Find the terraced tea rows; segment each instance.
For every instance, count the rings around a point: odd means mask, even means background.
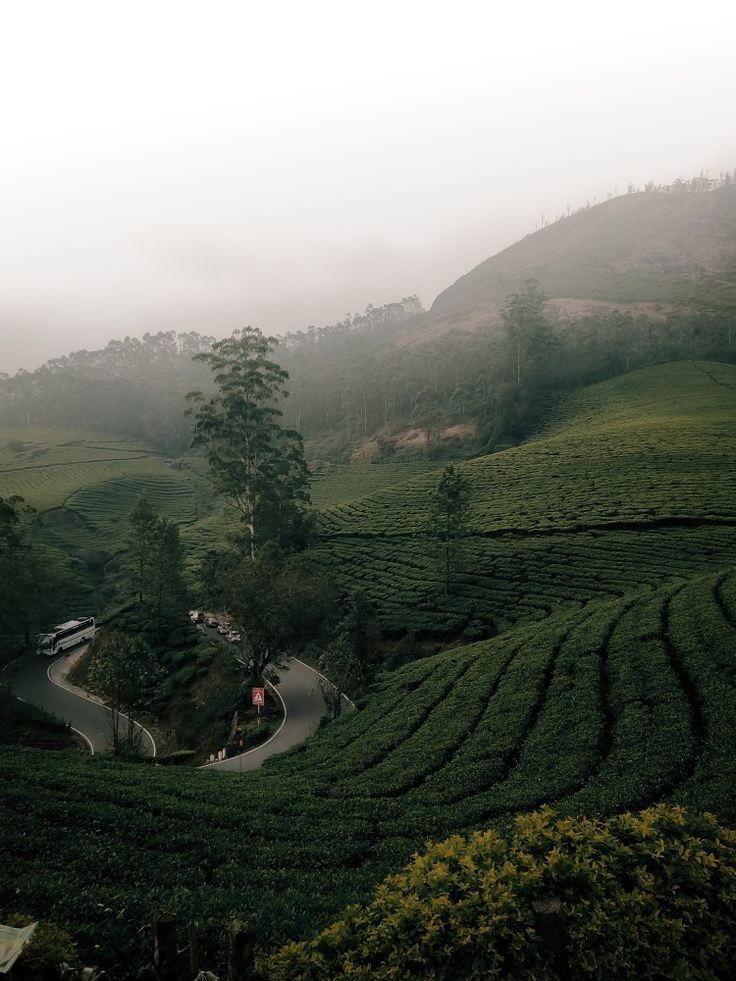
[[[161,455],[138,443],[96,433],[86,434],[29,429],[3,432],[0,453],[0,496],[20,495],[41,513],[41,528],[38,533],[39,540],[56,549],[73,554],[79,549],[92,547],[109,551],[121,546],[125,530],[125,519],[141,495],[145,495],[156,512],[180,524],[194,523],[198,516],[201,478],[189,468],[176,470],[167,466]]]
[[[130,476],[146,479],[151,476],[170,476],[174,473],[168,469],[162,456],[137,443],[99,434],[85,434],[30,429],[17,431],[4,430],[0,435],[2,446],[0,453],[0,496],[19,495],[39,511],[64,505],[69,497],[83,488]]]
[[[338,465],[326,472],[317,473],[313,478],[311,488],[313,505],[320,511],[353,502],[385,488],[391,487],[418,475],[437,472],[439,464],[419,457],[414,459],[401,460],[361,461]]]
[[[183,473],[162,473],[139,474],[117,478],[89,485],[75,492],[66,500],[66,507],[77,513],[87,527],[99,530],[104,528],[108,541],[113,542],[126,530],[121,517],[130,513],[141,496],[145,496],[154,512],[180,524],[193,522],[197,516],[197,509],[191,480]]]
[[[196,916],[204,923],[209,944],[232,912],[247,914],[265,941],[306,934],[401,863],[424,839],[481,826],[548,802],[563,812],[608,813],[666,798],[713,811],[724,821],[736,821],[736,626],[736,574],[715,573],[554,615],[491,640],[415,662],[383,678],[363,709],[331,724],[297,750],[273,760],[262,772],[229,781],[218,774],[164,771],[75,758],[49,761],[44,755],[1,749],[0,816],[5,867],[14,871],[0,882],[0,905],[18,904],[73,927],[85,950],[109,940],[116,956],[136,947],[136,931],[156,909],[174,904],[181,917]]]
[[[585,389],[583,395],[567,398],[542,435],[518,447],[472,461],[459,467],[472,485],[472,511],[468,526],[472,533],[497,535],[507,531],[544,533],[553,530],[573,530],[690,522],[736,523],[736,469],[730,464],[736,453],[736,368],[728,365],[680,363],[649,368]],[[392,536],[425,534],[431,496],[436,480],[426,475],[325,512],[321,518],[324,536]]]
[[[502,629],[521,621],[542,617],[565,605],[579,606],[596,599],[620,595],[635,585],[656,584],[668,575],[684,576],[733,563],[736,553],[736,368],[726,365],[679,363],[643,370],[584,390],[560,403],[541,436],[516,448],[457,466],[470,482],[472,510],[464,536],[455,547],[452,596],[445,597],[441,551],[428,534],[427,523],[437,474],[416,477],[379,492],[322,511],[320,544],[310,553],[316,565],[337,575],[346,588],[364,590],[375,604],[384,627],[395,634],[409,629],[427,634],[478,636],[490,627]]]
[[[272,772],[309,774],[326,782],[322,792],[337,799],[359,795],[384,799],[401,795],[408,814],[430,833],[449,827],[473,826],[515,810],[527,810],[549,801],[574,810],[621,810],[670,796],[736,816],[736,781],[729,789],[724,774],[736,775],[729,747],[736,745],[736,723],[727,707],[736,696],[736,575],[716,574],[622,598],[553,616],[543,623],[510,631],[502,637],[409,665],[388,677],[365,713],[336,724],[304,752],[271,763]],[[405,697],[381,708],[395,686]]]
[[[620,596],[637,586],[648,588],[671,576],[685,577],[699,571],[715,570],[736,562],[736,528],[706,527],[690,529],[663,528],[643,531],[588,532],[534,536],[509,535],[492,540],[476,536],[465,539],[459,547],[451,596],[445,597],[441,555],[431,540],[343,539],[321,543],[309,553],[317,567],[336,576],[347,589],[364,591],[376,605],[383,627],[397,635],[409,629],[421,634],[454,635],[463,630],[490,626],[502,630],[514,624],[544,617],[565,606],[577,607],[607,597]]]

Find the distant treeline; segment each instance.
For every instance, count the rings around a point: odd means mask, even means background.
[[[169,331],[137,338],[110,341],[104,349],[93,351],[81,350],[47,362],[35,371],[21,370],[12,377],[0,379],[0,423],[5,427],[46,426],[117,433],[150,440],[169,450],[187,446],[191,424],[184,417],[183,395],[188,390],[199,386],[207,373],[201,364],[192,360],[195,354],[209,349],[215,339],[192,332],[179,334]]]
[[[472,332],[455,331],[434,340],[335,347],[327,340],[283,359],[291,374],[287,420],[307,437],[332,433],[338,446],[348,450],[375,433],[385,452],[391,452],[390,433],[410,426],[425,429],[430,453],[451,452],[449,443],[440,439],[442,429],[461,423],[474,422],[478,435],[468,450],[487,450],[518,441],[536,426],[540,413],[552,395],[653,363],[691,358],[736,361],[736,314],[724,309],[692,314],[673,314],[662,320],[616,312],[602,313],[561,322],[548,321],[544,313],[544,295],[532,284],[509,303],[500,329],[498,323]]]
[[[546,318],[543,293],[532,283],[509,300],[501,322],[471,332],[455,331],[430,341],[420,337],[424,313],[416,296],[366,311],[332,326],[290,334],[281,340],[276,357],[289,374],[290,397],[283,406],[286,423],[318,443],[321,453],[345,454],[373,434],[385,453],[392,452],[391,434],[409,427],[425,430],[428,452],[479,452],[520,440],[534,427],[550,396],[651,363],[690,358],[736,361],[736,312],[728,304],[697,312],[672,313],[663,320],[611,311],[557,323]],[[165,332],[112,342],[98,352],[81,351],[51,361],[36,370],[0,380],[0,424],[4,427],[48,426],[114,432],[152,441],[174,456],[189,446],[190,424],[183,414],[185,393],[193,389],[206,389],[210,383],[205,367],[192,356],[211,347],[213,338],[195,333]],[[472,422],[476,439],[452,450],[439,436],[448,426]]]

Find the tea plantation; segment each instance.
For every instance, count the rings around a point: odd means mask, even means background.
[[[199,772],[162,770],[70,756],[63,763],[35,751],[0,750],[4,779],[0,788],[4,868],[14,870],[0,883],[0,904],[68,923],[90,957],[135,959],[142,954],[140,929],[159,906],[202,919],[208,943],[215,949],[228,915],[242,913],[255,922],[264,945],[310,933],[350,901],[363,898],[386,873],[400,866],[425,840],[506,821],[511,815],[550,803],[561,813],[607,814],[666,800],[713,812],[726,823],[736,821],[736,721],[731,710],[736,701],[736,575],[721,572],[555,614],[538,625],[523,625],[497,638],[415,662],[385,676],[360,711],[338,720],[299,748],[243,779]]]
[[[111,554],[124,548],[127,516],[140,496],[145,495],[155,511],[184,526],[192,523],[208,510],[207,491],[203,477],[191,466],[174,469],[161,454],[138,442],[104,434],[25,428],[0,432],[0,497],[19,495],[38,513],[33,535],[36,544],[58,562],[65,571],[64,594],[59,604],[59,616],[65,618],[70,610],[80,613],[99,612],[101,600],[97,590],[99,584],[91,580],[78,556],[88,549]]]
[[[0,748],[0,909],[44,916],[72,930],[86,959],[122,976],[151,955],[146,927],[156,910],[169,908],[201,922],[204,963],[222,968],[224,929],[232,915],[250,919],[266,952],[287,940],[308,938],[325,927],[349,902],[369,902],[373,888],[429,840],[491,827],[506,828],[516,815],[551,804],[560,815],[606,816],[663,802],[711,812],[727,826],[736,823],[736,479],[732,462],[736,437],[736,367],[678,364],[649,369],[587,389],[559,406],[544,432],[524,446],[462,465],[473,484],[473,514],[453,592],[445,598],[424,515],[436,476],[423,474],[359,498],[336,491],[312,559],[373,598],[387,627],[460,634],[495,627],[499,635],[414,661],[381,676],[355,712],[327,725],[303,745],[243,777]],[[104,498],[91,487],[74,498],[88,521],[103,524]],[[187,497],[162,478],[180,479],[162,468],[159,490],[187,521]],[[113,475],[123,500],[137,471]]]
[[[385,628],[397,634],[405,630],[450,635],[488,623],[502,629],[518,621],[543,616],[565,604],[578,605],[599,597],[620,595],[635,586],[657,583],[669,572],[676,576],[723,566],[736,561],[736,367],[721,364],[677,363],[645,369],[585,389],[561,403],[540,435],[520,446],[457,466],[472,484],[472,508],[464,539],[457,546],[455,585],[449,601],[443,597],[442,569],[437,546],[427,534],[427,516],[437,476],[429,474],[322,512],[322,540],[313,553],[315,563],[338,574],[344,585],[365,591],[376,605]]]

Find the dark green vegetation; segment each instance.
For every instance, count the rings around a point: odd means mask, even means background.
[[[206,516],[213,507],[212,498],[203,478],[191,466],[170,466],[165,456],[140,443],[106,434],[35,428],[3,431],[0,452],[0,496],[20,495],[35,512],[24,520],[25,536],[43,558],[44,568],[59,567],[54,589],[47,591],[51,607],[46,613],[46,625],[73,615],[99,614],[119,600],[119,563],[116,556],[127,547],[128,528],[127,517],[141,496],[145,496],[154,512],[184,526]]]
[[[317,542],[298,557],[298,574],[307,584],[329,575],[353,603],[327,652],[338,670],[372,685],[357,711],[334,721],[301,747],[242,779],[56,755],[1,749],[0,822],[5,830],[0,863],[14,873],[0,884],[0,908],[44,915],[73,931],[86,960],[102,959],[120,974],[133,969],[149,951],[143,927],[160,907],[202,920],[206,958],[216,967],[227,917],[239,913],[255,923],[263,948],[312,933],[402,864],[427,838],[507,824],[515,814],[552,803],[560,814],[606,815],[664,800],[714,812],[722,822],[736,822],[734,700],[736,644],[736,381],[728,282],[692,313],[674,310],[664,320],[612,313],[554,325],[536,286],[527,284],[508,300],[501,323],[419,344],[407,343],[420,315],[408,302],[395,311],[288,339],[278,359],[293,373],[287,421],[308,434],[323,475],[317,486]],[[158,515],[177,523],[191,560],[201,557],[238,525],[206,488],[201,459],[188,456],[169,467],[155,451],[108,437],[58,449],[30,441],[31,429],[9,436],[0,487],[7,496],[25,481],[29,500],[45,512],[23,528],[40,547],[72,553],[80,576],[108,605],[134,554],[122,520],[144,490]],[[0,414],[21,424],[72,411],[64,381],[92,356],[2,384]],[[500,451],[453,465],[469,489],[467,510],[452,537],[452,577],[430,516],[442,470],[431,459],[466,452],[449,430]],[[120,376],[122,393],[149,345],[173,369],[142,398],[150,411],[180,399],[177,340],[168,335],[105,352],[104,370],[137,352]],[[181,716],[208,700],[205,678],[217,666],[209,652],[173,644],[161,654],[172,698],[186,686],[193,693]],[[325,457],[346,459],[357,446],[366,483]],[[180,452],[185,442],[163,428],[150,436]],[[140,629],[140,609],[118,613],[123,628]],[[371,603],[395,650],[377,637]],[[450,648],[429,658],[419,656],[438,641]],[[204,564],[198,587],[217,581]],[[382,660],[399,669],[376,675]],[[113,553],[130,549],[118,569]],[[265,590],[267,613],[279,608]],[[533,439],[503,450],[534,430]]]
[[[732,978],[736,963],[736,945],[732,928],[736,912],[736,835],[708,816],[690,816],[681,809],[659,805],[638,815],[627,814],[604,821],[555,817],[549,809],[518,817],[505,834],[493,830],[473,835],[469,840],[457,836],[434,846],[380,886],[369,907],[354,906],[311,942],[292,944],[261,966],[268,979],[392,979],[409,977],[526,979],[591,978]]]
[[[542,616],[567,605],[575,608],[594,600],[652,586],[666,578],[729,565],[736,560],[736,432],[736,368],[716,363],[666,365],[640,371],[585,389],[560,404],[539,436],[518,447],[455,466],[473,488],[464,539],[458,542],[452,595],[445,600],[441,553],[429,533],[427,521],[437,476],[421,476],[365,497],[321,511],[321,540],[310,554],[318,567],[330,570],[342,584],[367,591],[385,628],[397,636],[407,630],[450,636]]]
[[[726,571],[734,559],[733,441],[736,436],[735,369],[725,365],[666,365],[585,390],[557,409],[544,433],[525,446],[461,466],[472,487],[469,540],[475,567],[456,577],[456,593],[442,599],[442,570],[422,534],[422,495],[431,495],[438,478],[430,474],[325,513],[330,535],[313,558],[344,554],[343,575],[359,581],[389,612],[419,605],[407,575],[389,578],[375,563],[403,553],[407,571],[418,553],[434,578],[417,618],[447,630],[467,602],[475,603],[475,617],[523,623],[495,638],[416,661],[383,676],[358,712],[338,719],[299,750],[271,762],[261,773],[230,781],[205,773],[164,772],[78,759],[52,764],[41,754],[4,751],[2,801],[7,867],[18,869],[0,900],[28,913],[41,908],[54,920],[72,927],[85,951],[95,942],[135,960],[142,942],[136,932],[159,905],[202,917],[210,946],[217,944],[229,912],[243,912],[256,921],[264,944],[307,934],[402,863],[425,839],[482,827],[550,802],[562,813],[612,813],[665,799],[712,812],[727,823],[736,820],[735,724],[736,576]],[[484,554],[493,574],[484,579],[480,560]],[[91,913],[100,902],[114,914]]]
[[[7,498],[0,496],[0,669],[11,659],[13,651],[29,648],[38,631],[43,628],[73,590],[64,580],[64,567],[50,551],[34,541],[32,532],[34,517],[34,511],[18,496],[11,495]]]
[[[235,331],[231,338],[215,343],[211,351],[197,355],[197,360],[206,363],[214,375],[215,393],[209,398],[199,391],[189,393],[187,414],[193,417],[193,445],[204,447],[211,480],[227,501],[239,513],[242,531],[252,563],[264,542],[275,541],[282,547],[304,539],[304,512],[309,503],[308,472],[304,457],[302,438],[297,431],[282,427],[278,403],[289,395],[284,387],[289,375],[271,358],[277,340],[265,337],[256,327]]]
[[[158,906],[202,918],[211,958],[229,912],[245,913],[256,922],[263,944],[306,934],[403,863],[426,838],[475,829],[551,802],[560,813],[610,813],[664,799],[711,811],[728,823],[736,820],[736,779],[733,664],[736,653],[736,576],[721,573],[556,615],[539,624],[523,625],[501,637],[410,664],[385,677],[360,712],[342,717],[299,750],[273,760],[263,771],[240,779],[199,772],[165,771],[87,759],[52,760],[38,752],[0,751],[4,777],[0,792],[5,867],[17,870],[0,885],[0,906],[40,913],[71,929],[89,958],[96,942],[114,958],[134,962],[145,942],[137,932]]]
[[[585,390],[558,407],[543,434],[525,446],[461,465],[472,487],[468,546],[473,566],[456,575],[450,596],[443,598],[442,567],[422,529],[422,499],[437,486],[437,474],[427,474],[325,512],[326,539],[313,554],[317,563],[342,557],[342,575],[380,601],[380,614],[403,628],[409,615],[442,631],[509,626],[499,637],[412,662],[382,677],[356,713],[338,719],[302,747],[241,780],[200,772],[165,771],[72,757],[60,764],[39,753],[3,750],[0,806],[6,867],[17,870],[1,887],[0,906],[31,913],[38,911],[71,929],[89,959],[96,943],[133,964],[147,943],[138,930],[160,906],[201,917],[212,963],[229,914],[243,913],[256,922],[264,946],[311,933],[350,901],[367,898],[374,883],[401,865],[424,840],[505,821],[512,815],[551,802],[560,813],[612,813],[665,799],[714,812],[727,823],[736,820],[733,662],[736,655],[736,576],[727,571],[736,557],[732,454],[736,428],[735,368],[721,365],[664,365]]]

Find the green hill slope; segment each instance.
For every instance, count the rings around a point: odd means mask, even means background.
[[[241,778],[199,771],[178,771],[0,748],[0,868],[0,909],[45,916],[71,928],[88,961],[137,966],[144,957],[140,932],[160,908],[203,923],[205,961],[214,966],[228,916],[243,915],[255,925],[263,946],[312,933],[349,902],[366,899],[377,882],[404,863],[425,840],[506,822],[512,814],[548,803],[564,814],[607,814],[666,800],[714,812],[722,821],[736,822],[736,572],[733,453],[736,430],[736,369],[719,365],[680,364],[648,369],[587,389],[559,406],[542,434],[527,445],[463,465],[475,488],[473,518],[456,594],[441,596],[431,543],[422,533],[426,503],[437,476],[426,474],[325,511],[326,540],[314,551],[314,562],[337,567],[347,585],[359,585],[378,602],[385,622],[448,631],[490,621],[514,625],[497,637],[418,660],[381,677],[357,711],[324,728],[300,748]]]
[[[736,820],[736,724],[732,710],[736,694],[736,575],[716,574],[552,617],[541,624],[523,626],[499,638],[413,663],[385,677],[362,710],[342,718],[292,753],[276,759],[260,773],[230,779],[205,772],[163,770],[90,759],[0,749],[4,778],[0,786],[1,857],[7,873],[0,881],[0,907],[48,917],[71,927],[87,956],[126,963],[140,958],[138,932],[158,908],[173,908],[204,923],[207,946],[218,943],[227,917],[235,912],[255,922],[263,944],[311,932],[348,902],[364,897],[389,870],[399,867],[428,835],[436,838],[505,820],[510,814],[551,802],[562,813],[609,813],[665,799],[712,811],[726,821]]]
[[[144,443],[103,433],[25,427],[0,430],[0,497],[19,495],[39,513],[33,534],[35,543],[45,549],[64,567],[66,580],[58,605],[58,617],[66,620],[74,612],[100,612],[99,580],[91,579],[78,557],[88,550],[111,554],[125,547],[126,519],[140,496],[145,496],[156,512],[184,526],[192,524],[206,514],[205,500],[210,496],[204,481],[194,467],[175,469],[167,465],[165,456]]]
[[[720,288],[733,298],[736,288],[736,187],[730,186],[707,193],[638,193],[618,197],[563,219],[527,237],[478,265],[435,298],[429,318],[443,318],[453,323],[473,325],[496,315],[510,293],[519,289],[526,278],[535,277],[551,298],[595,300],[625,307],[639,303],[687,305],[703,296],[705,287],[711,294]],[[712,294],[708,306],[716,300]]]
[[[458,562],[454,597],[442,597],[442,577],[437,547],[425,532],[436,476],[422,476],[322,513],[323,542],[313,552],[315,562],[336,572],[347,585],[365,590],[376,604],[386,627],[397,632],[406,628],[452,633],[476,619],[502,626],[548,613],[560,604],[580,604],[602,596],[620,595],[633,585],[660,582],[663,574],[686,575],[697,569],[718,568],[736,559],[736,368],[728,365],[684,362],[645,369],[582,390],[559,405],[542,434],[523,445],[457,466],[471,483],[472,511]]]

